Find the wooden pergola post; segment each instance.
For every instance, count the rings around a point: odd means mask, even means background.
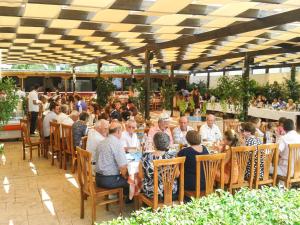
[[[145,61],[146,65],[145,70],[145,104],[145,119],[150,119],[150,59],[150,51],[147,49],[145,53]]]
[[[210,72],[208,70],[207,77],[207,89],[209,89],[210,85]]]
[[[252,59],[247,53],[244,58],[244,68],[242,76],[243,82],[244,95],[242,105],[243,119],[246,120],[248,116],[248,108],[249,102],[250,100],[248,95],[249,91],[249,86],[248,88],[250,73],[250,66]]]
[[[99,61],[97,63],[97,75],[100,79],[101,71],[102,63]]]
[[[172,87],[174,84],[174,65],[172,64],[170,68],[171,75],[170,73],[171,77],[170,78],[171,84]],[[171,103],[171,116],[173,116],[173,109],[174,105],[173,104],[173,100],[174,96],[172,96]]]
[[[72,89],[73,93],[76,91],[76,86],[74,80],[74,75],[76,80],[75,67],[72,67],[72,72],[73,76],[72,85],[73,89],[72,87],[73,91]]]
[[[295,82],[296,80],[296,67],[294,64],[291,68],[291,79],[290,77],[291,81]]]

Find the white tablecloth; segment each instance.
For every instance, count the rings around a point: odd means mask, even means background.
[[[297,116],[300,116],[300,112],[292,112],[281,110],[276,110],[264,108],[259,108],[250,106],[248,109],[248,115],[250,116],[262,118],[266,119],[277,120],[281,117],[285,117],[289,119],[292,119],[296,124],[297,122]],[[222,108],[220,104],[221,103],[213,103],[215,104],[208,103],[207,106],[207,110],[212,111],[224,112],[225,113],[237,114],[237,112],[235,111],[233,106],[230,106],[225,109]]]

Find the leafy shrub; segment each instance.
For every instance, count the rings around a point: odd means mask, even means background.
[[[145,209],[132,213],[131,217],[127,218],[122,218],[120,217],[112,221],[102,223],[105,224],[118,225],[137,224],[204,224],[224,224],[228,225],[243,224],[252,224],[250,225],[262,224],[266,225],[270,224],[300,224],[300,191],[295,189],[289,190],[285,190],[283,189],[265,187],[259,190],[254,190],[242,189],[233,196],[229,192],[221,191],[217,194],[212,194],[207,197],[199,199],[195,199],[189,203],[172,207],[164,207],[163,209],[153,212],[149,209]]]
[[[6,124],[13,115],[14,112],[17,107],[18,101],[18,96],[16,95],[15,88],[15,83],[13,79],[9,78],[5,77],[7,78],[0,78],[0,127]]]
[[[97,102],[101,107],[105,107],[108,102],[109,97],[113,92],[115,89],[115,87],[112,81],[104,79],[105,78],[99,77],[96,80],[97,90],[96,88],[97,98]]]

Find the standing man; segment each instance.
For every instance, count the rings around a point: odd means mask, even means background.
[[[30,125],[30,135],[34,135],[34,134],[36,127],[37,119],[39,111],[39,106],[41,103],[42,102],[38,100],[38,93],[37,91],[39,86],[36,83],[33,87],[32,91],[29,93],[28,98],[28,108],[31,116]]]

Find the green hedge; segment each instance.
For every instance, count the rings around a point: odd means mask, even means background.
[[[250,224],[254,225],[261,224],[291,224],[295,225],[300,224],[300,190],[285,190],[277,188],[268,188],[266,187],[260,190],[254,190],[250,191],[246,189],[242,189],[233,196],[227,192],[221,191],[220,190],[219,195],[215,194],[210,195],[207,197],[195,200],[189,203],[172,207],[166,207],[153,213],[150,209],[145,209],[132,213],[131,217],[127,218],[122,218],[120,217],[112,221],[101,223],[105,224],[119,225],[124,224],[182,224],[203,224],[207,225],[228,224]]]

